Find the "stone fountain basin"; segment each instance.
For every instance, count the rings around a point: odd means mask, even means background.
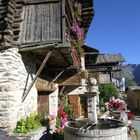
[[[115,120],[99,120],[99,123],[97,124],[90,124],[86,120],[70,122],[69,123],[65,128],[64,133],[64,139],[67,140],[126,140],[128,139],[127,134],[127,128],[124,124],[119,121]]]

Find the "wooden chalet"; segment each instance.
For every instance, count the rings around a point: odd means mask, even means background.
[[[100,77],[101,83],[104,82],[108,82],[112,81],[112,76],[116,74],[115,73],[121,72],[122,68],[122,63],[126,61],[125,60],[121,54],[99,54],[96,59],[96,60],[97,61],[93,60],[94,61],[92,65],[91,63],[89,66],[88,61],[90,60],[86,60],[86,65],[87,63],[86,68],[90,71],[99,73],[98,74],[98,78],[100,74]],[[90,53],[89,55],[91,55]]]
[[[81,68],[81,64],[82,46],[89,26],[94,14],[93,5],[93,0],[37,0],[1,0],[0,3],[0,57],[3,58],[3,63],[7,62],[11,64],[10,73],[8,67],[3,69],[2,73],[4,76],[2,80],[6,77],[7,79],[8,75],[3,74],[8,71],[10,74],[9,75],[15,77],[7,81],[7,85],[11,84],[10,82],[15,83],[12,85],[18,85],[13,92],[14,94],[17,89],[20,96],[13,94],[13,98],[19,97],[19,102],[21,99],[21,105],[24,109],[26,113],[36,110],[36,102],[38,97],[38,107],[42,109],[48,107],[48,103],[45,103],[48,99],[47,95],[51,92],[57,91],[55,86],[62,83],[64,76],[61,78],[62,74],[66,75],[70,72],[70,76],[76,74],[77,70]],[[0,127],[4,125],[5,127],[10,126],[15,123],[8,122],[1,124],[0,122]],[[16,117],[20,108],[13,113]],[[10,94],[5,89],[4,94]],[[38,96],[36,96],[36,91],[38,92]],[[24,102],[27,102],[25,107]],[[21,110],[21,114],[26,114],[22,112]],[[17,76],[14,74],[17,73]],[[35,83],[36,89],[34,86]],[[23,77],[20,79],[19,77]]]
[[[127,99],[128,107],[131,109],[136,110],[140,110],[140,86],[130,86],[126,88]]]
[[[93,5],[92,0],[88,1],[84,0],[78,1],[81,6],[81,17],[78,17],[75,12],[75,6],[76,1],[68,0],[2,0],[0,3],[0,13],[1,17],[0,21],[0,49],[4,49],[12,47],[18,47],[20,53],[30,52],[38,61],[36,62],[42,62],[48,52],[52,51],[53,52],[50,57],[47,66],[52,69],[53,68],[58,68],[63,69],[68,67],[74,64],[75,67],[80,67],[80,62],[79,58],[80,52],[80,48],[81,46],[90,23],[93,16]],[[78,25],[80,31],[82,34],[80,40],[77,39],[77,34],[71,29]],[[79,48],[76,45],[78,42]]]

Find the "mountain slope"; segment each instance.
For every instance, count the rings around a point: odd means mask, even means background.
[[[129,81],[133,80],[138,84],[136,85],[140,85],[140,64],[127,64],[129,65],[125,65],[123,68],[123,74],[125,78],[126,76],[126,80],[131,80]]]

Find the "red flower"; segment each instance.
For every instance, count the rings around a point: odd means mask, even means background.
[[[57,133],[61,133],[63,130],[64,129],[60,127],[56,127],[56,131]]]
[[[127,113],[128,118],[129,120],[133,120],[135,118],[134,114],[130,113]]]
[[[67,118],[67,116],[66,112],[62,111],[64,110],[59,109],[58,112],[58,117],[61,118]]]

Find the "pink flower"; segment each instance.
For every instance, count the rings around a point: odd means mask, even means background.
[[[73,25],[71,29],[72,29],[72,31],[76,33],[79,40],[82,40],[83,34],[79,26],[77,25]]]
[[[123,110],[123,105],[124,105],[123,101],[119,100],[111,100],[107,105],[108,108],[111,109]]]
[[[67,117],[65,117],[61,119],[61,124],[63,128],[66,124],[68,120],[67,121]]]
[[[67,32],[65,32],[66,41],[68,42],[70,37],[69,33]]]

